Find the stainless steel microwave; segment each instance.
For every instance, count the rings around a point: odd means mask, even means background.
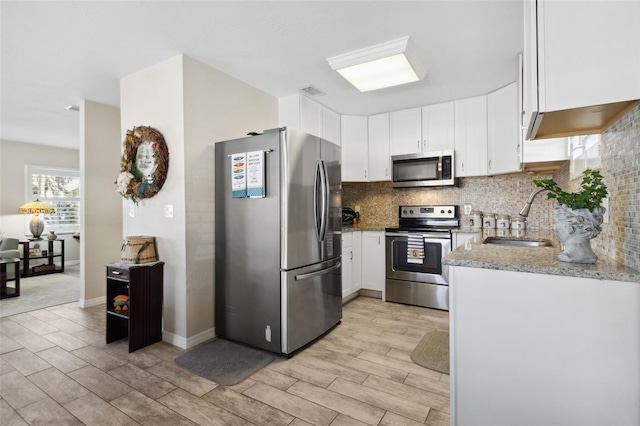
[[[457,186],[457,181],[454,175],[455,173],[454,150],[442,150],[444,151],[427,152],[392,156],[392,186],[402,188],[434,186]]]

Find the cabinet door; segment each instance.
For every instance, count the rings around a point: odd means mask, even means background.
[[[423,151],[428,152],[433,151],[450,150],[454,150],[454,137],[455,133],[454,118],[454,102],[447,102],[439,104],[427,106],[422,108],[422,127]]]
[[[342,180],[349,182],[368,182],[368,157],[367,116],[348,116],[344,115],[341,120],[342,136]]]
[[[321,137],[324,139],[339,145],[341,144],[341,140],[340,135],[341,131],[340,116],[339,114],[325,107],[322,107],[322,133]]]
[[[513,83],[505,87],[489,94],[487,98],[488,118],[488,174],[492,175],[514,172],[521,170],[521,133],[519,125],[518,83]]]
[[[475,176],[487,176],[487,96],[480,96],[463,100],[455,101],[455,147],[456,177]]]
[[[639,99],[640,93],[640,1],[591,1],[571,2],[538,0],[538,58],[540,101],[540,111],[553,111]],[[578,25],[566,25],[573,21]]]
[[[354,293],[362,288],[362,231],[355,231],[351,234],[353,234],[352,246],[351,248],[353,256],[352,261],[352,289]]]
[[[414,153],[422,151],[421,108],[414,108],[397,111],[390,112],[390,147],[391,155],[397,155]]]
[[[353,265],[352,236],[351,232],[342,233],[342,298],[346,297],[353,293]]]
[[[322,105],[305,96],[300,95],[300,126],[302,131],[318,137],[322,137]]]
[[[384,232],[380,231],[362,231],[362,289],[383,291],[385,279],[385,261]]]
[[[369,181],[390,181],[390,144],[389,114],[385,113],[368,117],[369,157]]]

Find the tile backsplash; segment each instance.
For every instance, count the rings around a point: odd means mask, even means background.
[[[412,204],[457,205],[462,226],[469,226],[469,217],[463,214],[465,204],[470,204],[472,210],[517,216],[530,194],[537,189],[532,182],[532,177],[528,175],[461,178],[459,187],[447,188],[393,189],[390,182],[381,182],[361,184],[344,184],[343,189],[343,206],[352,208],[359,204],[361,211],[361,222],[363,226],[389,226],[397,224],[398,206]],[[535,200],[530,211],[527,226],[531,229],[547,229],[551,227],[551,211],[553,204],[544,194],[540,194]]]
[[[451,204],[458,205],[462,227],[468,225],[468,217],[462,213],[464,204],[470,204],[473,210],[516,216],[531,193],[537,189],[528,174],[507,176],[461,178],[459,188],[407,189],[395,189],[387,182],[344,184],[343,189],[343,206],[348,207],[360,206],[362,226],[381,227],[397,225],[398,205],[417,204]],[[602,133],[601,142],[601,172],[605,179],[611,201],[611,224],[603,224],[601,234],[591,242],[598,254],[607,256],[635,270],[640,270],[640,103]],[[545,194],[541,192],[534,201],[528,218],[528,228],[533,229],[548,229],[552,227],[552,214],[553,200],[547,200]],[[570,191],[577,191],[582,179],[569,180],[569,167],[568,163],[551,176],[561,187]]]

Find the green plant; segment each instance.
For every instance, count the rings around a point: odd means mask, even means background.
[[[608,194],[606,186],[603,181],[603,177],[599,171],[590,169],[584,169],[581,186],[582,190],[576,193],[570,193],[566,192],[559,187],[556,182],[551,179],[532,179],[535,185],[548,191],[547,198],[557,200],[559,204],[565,205],[573,209],[578,209],[585,208],[592,212],[595,208],[600,206],[603,200]]]

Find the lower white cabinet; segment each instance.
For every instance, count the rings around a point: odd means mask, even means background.
[[[360,230],[351,232],[343,232],[342,237],[342,298],[347,297],[358,291],[361,287],[361,271],[362,261],[361,242],[362,238]]]
[[[385,277],[385,240],[384,231],[362,231],[362,289],[384,291]]]

